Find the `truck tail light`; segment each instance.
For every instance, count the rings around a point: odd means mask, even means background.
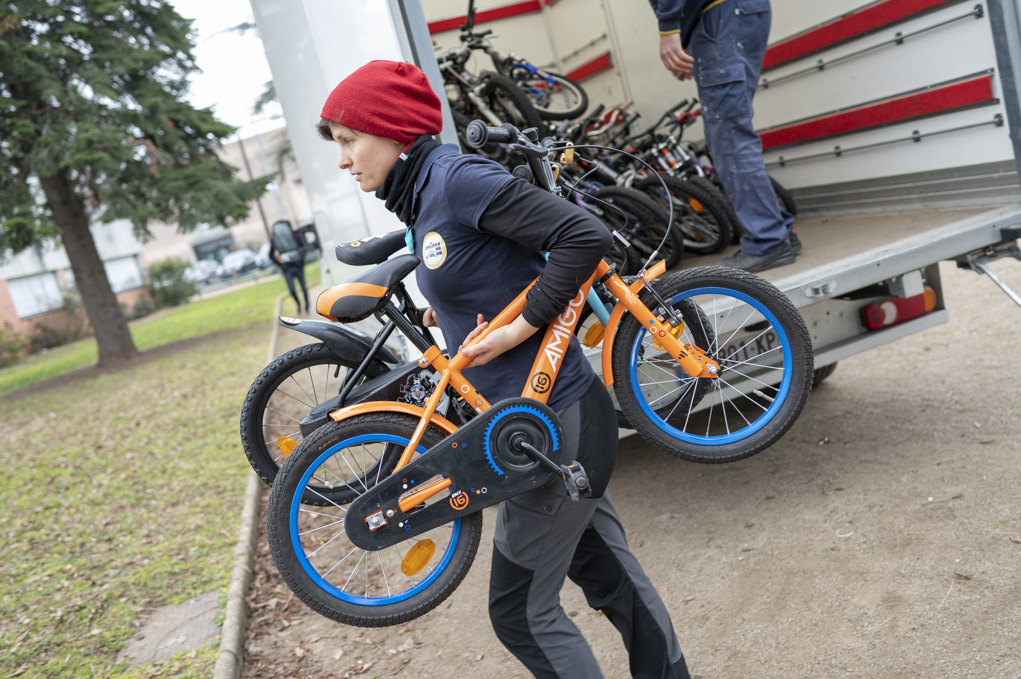
[[[916,318],[932,311],[936,304],[936,294],[933,288],[926,285],[922,294],[907,298],[891,297],[879,300],[862,308],[861,313],[863,323],[868,331],[872,331],[904,322]]]

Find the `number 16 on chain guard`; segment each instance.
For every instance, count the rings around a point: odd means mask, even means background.
[[[418,458],[372,487],[349,506],[345,520],[345,532],[355,545],[366,550],[379,550],[545,484],[558,477],[562,479],[574,499],[590,493],[587,476],[579,464],[562,465],[563,435],[558,416],[547,406],[529,398],[512,398],[498,403],[422,454]]]

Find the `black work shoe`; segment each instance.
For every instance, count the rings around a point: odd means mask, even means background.
[[[742,270],[753,273],[765,270],[774,267],[791,263],[795,261],[795,253],[790,241],[785,240],[778,245],[771,248],[761,255],[750,255],[740,250],[721,261],[720,265]]]
[[[788,235],[788,240],[790,243],[793,253],[796,254],[800,252],[802,248],[801,242],[794,228],[790,228]]]

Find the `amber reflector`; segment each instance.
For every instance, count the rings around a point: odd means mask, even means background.
[[[604,336],[605,329],[601,322],[596,321],[587,331],[581,343],[587,348],[592,348],[600,344]]]
[[[435,552],[435,543],[429,539],[423,539],[415,544],[408,552],[403,559],[401,565],[401,570],[403,574],[410,577],[416,575],[428,564]]]
[[[277,443],[279,449],[285,458],[296,448],[297,442],[293,439],[287,436],[282,436],[278,438]]]

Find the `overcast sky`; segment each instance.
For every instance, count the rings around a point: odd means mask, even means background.
[[[269,120],[265,118],[282,113],[277,103],[271,104],[257,121],[251,111],[252,105],[262,92],[271,75],[261,43],[254,30],[241,34],[225,30],[254,19],[249,0],[169,0],[179,14],[188,19],[193,19],[196,46],[194,52],[198,66],[203,72],[192,75],[190,102],[197,107],[212,107],[218,119],[234,126],[244,128],[240,131],[245,138],[262,131],[283,126],[283,119]]]

